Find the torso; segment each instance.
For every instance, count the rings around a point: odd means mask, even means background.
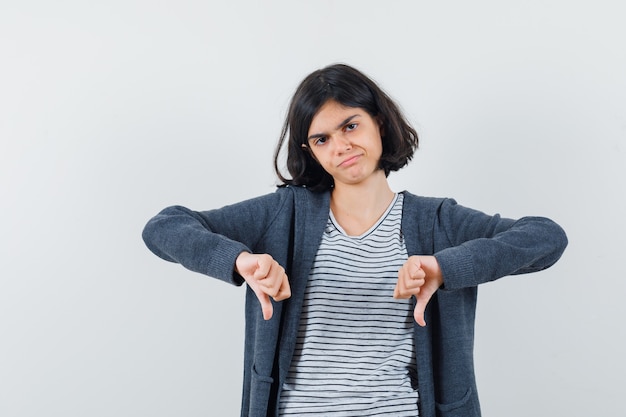
[[[305,294],[296,347],[289,373],[282,391],[280,412],[282,416],[303,414],[304,410],[326,416],[370,415],[417,416],[416,369],[414,351],[413,317],[409,300],[397,300],[392,297],[398,270],[407,258],[406,250],[400,228],[403,195],[399,195],[379,220],[360,236],[349,236],[331,212],[314,264]]]

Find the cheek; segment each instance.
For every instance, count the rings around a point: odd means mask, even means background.
[[[318,164],[320,163],[319,160],[318,156],[311,150],[309,152],[309,156],[313,161],[313,162]]]
[[[320,167],[325,171],[328,172],[328,162],[324,159],[323,155],[317,155],[311,151],[309,155],[310,159],[310,164]]]
[[[381,157],[383,152],[383,139],[381,138],[380,137],[376,143],[377,152],[379,157]]]

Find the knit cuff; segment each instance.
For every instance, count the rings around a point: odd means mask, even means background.
[[[448,248],[438,252],[434,255],[438,262],[443,276],[444,283],[442,287],[443,290],[452,290],[473,287],[478,285],[474,271],[471,251],[462,245],[460,246]]]

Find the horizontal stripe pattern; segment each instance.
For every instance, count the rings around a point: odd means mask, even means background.
[[[378,222],[362,236],[348,236],[338,224],[331,213],[307,285],[293,360],[281,395],[280,416],[417,416],[416,368],[414,355],[413,316],[409,300],[395,300],[393,294],[399,270],[408,257],[401,232],[402,197],[399,193]]]

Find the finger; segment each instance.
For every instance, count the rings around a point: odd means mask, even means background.
[[[426,275],[425,271],[421,268],[421,264],[419,265],[418,265],[413,264],[409,266],[408,275],[408,277],[412,280],[419,280],[424,279]]]
[[[398,270],[398,279],[394,288],[394,292],[393,297],[396,298],[406,298],[406,288],[405,283],[407,279],[407,265],[406,263]]]
[[[281,282],[280,286],[275,296],[273,296],[274,300],[277,301],[281,301],[287,299],[291,297],[291,291],[290,286],[287,275],[283,273],[283,278]]]
[[[428,287],[424,287],[420,293],[416,297],[416,305],[414,311],[414,318],[417,323],[422,327],[426,326],[425,317],[425,311],[427,306],[433,295],[436,291],[436,288],[432,288]]]
[[[254,278],[257,280],[263,280],[268,276],[272,266],[273,260],[272,258],[266,255],[260,255],[257,260],[257,266],[254,272]]]
[[[406,288],[404,280],[400,278],[397,282],[395,287],[393,297],[397,299],[405,299],[410,297],[410,295]]]
[[[408,298],[419,293],[421,286],[425,284],[424,273],[421,269],[410,271],[410,265],[407,266],[400,269],[398,281],[394,289],[394,298]]]
[[[418,297],[417,302],[414,311],[414,318],[417,324],[421,326],[421,327],[425,327],[426,323],[424,318],[425,310],[426,303],[425,303],[421,300]]]
[[[262,312],[264,320],[270,320],[273,314],[273,307],[270,299],[268,295],[260,291],[258,292],[254,291],[261,305]]]
[[[417,277],[420,272],[421,270],[422,272],[422,265],[419,258],[420,257],[414,256],[410,258],[409,258],[405,264],[408,275],[412,278]]]
[[[394,298],[403,299],[407,299],[413,296],[417,296],[422,290],[422,288],[418,286],[419,287],[411,288],[399,289],[397,290],[397,294],[394,294]]]
[[[405,299],[410,298],[411,296],[419,294],[421,290],[421,286],[419,283],[415,283],[411,282],[408,286],[405,281],[398,281],[394,290],[394,298]]]
[[[415,289],[419,289],[421,287],[425,284],[425,279],[423,278],[412,278],[407,280],[403,281],[404,288],[408,291],[411,291]]]
[[[280,292],[281,289],[284,284],[283,283],[286,279],[285,270],[277,262],[273,262],[273,264],[266,277],[260,280],[259,279],[259,284],[264,291],[266,293],[272,297],[276,297]]]

